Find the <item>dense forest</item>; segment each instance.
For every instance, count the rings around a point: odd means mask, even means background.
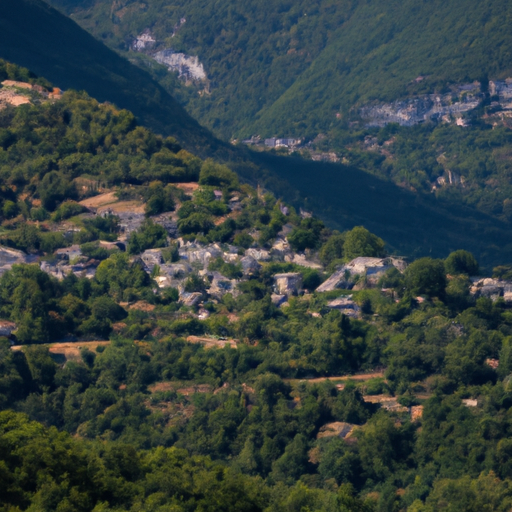
[[[439,259],[428,257],[382,266],[381,261],[397,261],[384,241],[361,226],[335,232],[311,214],[298,211],[266,191],[249,186],[225,165],[202,159],[183,149],[173,138],[159,136],[138,125],[133,114],[69,90],[59,99],[48,98],[49,83],[16,66],[1,62],[0,77],[39,85],[28,104],[0,110],[0,252],[27,260],[0,268],[0,327],[17,326],[0,341],[0,511],[42,511],[366,511],[509,510],[512,504],[509,447],[512,361],[512,311],[507,293],[512,270],[507,260],[494,269],[491,281],[478,281],[481,270],[473,254],[459,249]],[[111,193],[113,208],[123,202],[142,208],[140,226],[123,233],[121,213],[95,212],[83,202]],[[354,260],[380,265],[379,275],[349,273]],[[275,291],[279,280],[293,278],[300,284],[285,297]],[[161,287],[163,274],[179,268],[187,274]],[[344,286],[325,291],[320,287],[338,274]],[[79,254],[61,267],[59,248]],[[148,255],[160,254],[163,261],[148,268]],[[88,278],[78,268],[82,262],[96,269]],[[162,216],[176,225],[172,235],[161,221]],[[228,289],[213,288],[215,280],[233,285]],[[191,259],[210,250],[207,260]],[[64,276],[50,269],[67,269]],[[334,304],[350,304],[342,311]]]
[[[314,3],[279,0],[269,5],[258,1],[213,3],[204,1],[150,0],[143,3],[133,0],[113,2],[105,0],[50,0],[49,3],[59,8],[102,41],[152,72],[186,107],[193,116],[224,139],[254,135],[271,136],[313,137],[340,125],[354,105],[376,100],[389,101],[414,94],[442,92],[448,84],[509,77],[512,73],[510,62],[512,43],[509,29],[512,14],[509,3],[498,0],[482,3],[474,0],[423,2],[416,0],[401,1],[335,2],[324,0]],[[158,43],[147,54],[166,48],[200,58],[208,78],[207,94],[202,94],[206,83],[187,86],[150,59],[132,49],[135,38],[148,29]],[[425,77],[420,83],[413,82],[419,76]]]
[[[506,123],[500,123],[493,127],[491,122],[482,122],[475,114],[474,126],[464,128],[448,124],[423,124],[412,127],[401,127],[397,124],[390,124],[383,128],[349,129],[336,129],[332,138],[318,141],[316,145],[319,149],[327,151],[335,149],[344,161],[384,179],[389,179],[401,186],[418,193],[429,194],[434,192],[436,196],[453,204],[464,204],[469,205],[487,214],[505,220],[510,218],[511,196],[510,180],[512,141],[512,131]],[[452,183],[449,177],[452,172]]]

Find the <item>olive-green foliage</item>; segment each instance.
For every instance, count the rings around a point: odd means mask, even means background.
[[[62,174],[56,171],[51,171],[43,175],[38,188],[38,191],[43,207],[48,210],[54,210],[58,203],[62,202],[65,199],[75,199],[77,196],[77,192],[75,186]],[[61,213],[57,213],[57,217],[61,216],[66,209],[66,207]],[[60,220],[59,217],[55,220]]]
[[[343,254],[347,261],[360,256],[373,257],[380,257],[385,256],[384,241],[361,226],[359,226],[354,228],[346,234],[343,246]]]
[[[426,295],[429,297],[443,297],[445,292],[446,284],[446,278],[444,265],[442,261],[426,257],[418,259],[409,265],[405,271],[404,275],[406,288],[412,295]]]
[[[84,219],[82,223],[85,229],[75,234],[75,242],[82,243],[89,241],[99,240],[114,241],[117,237],[119,229],[119,217],[109,214],[104,216],[98,215],[91,219]]]
[[[185,291],[190,293],[193,292],[204,292],[206,288],[205,280],[196,274],[192,274],[185,280],[184,287]]]
[[[71,201],[65,201],[58,207],[51,217],[52,221],[57,222],[80,214],[87,210],[86,208],[79,204],[75,202]]]
[[[22,343],[40,343],[54,341],[69,334],[77,335],[90,334],[106,337],[111,333],[111,324],[125,317],[125,313],[113,299],[120,301],[125,295],[129,300],[145,294],[149,291],[151,283],[148,275],[138,265],[130,266],[128,255],[117,252],[99,265],[95,279],[91,282],[87,279],[78,279],[72,274],[61,282],[43,272],[35,265],[16,265],[0,279],[1,316],[17,323],[16,340]]]
[[[226,166],[217,164],[213,160],[209,159],[202,164],[198,182],[202,185],[213,186],[223,189],[225,188],[230,190],[236,188],[239,184],[237,175]]]
[[[130,264],[129,257],[126,253],[115,253],[109,258],[101,262],[97,269],[95,279],[102,288],[103,292],[107,293],[114,298],[118,300],[122,300],[123,296],[133,290],[141,290],[146,287],[150,286],[150,279],[148,275],[138,263]]]
[[[179,219],[178,223],[178,227],[181,234],[196,234],[200,233],[207,234],[214,226],[211,216],[206,213],[198,212],[194,212],[187,217]]]
[[[161,253],[163,258],[166,263],[171,263],[178,262],[180,259],[178,244],[176,243],[172,243],[167,247],[162,249]]]
[[[73,179],[86,176],[90,187],[94,187],[97,181],[113,184],[127,183],[142,184],[160,180],[162,187],[153,185],[148,188],[149,215],[173,208],[172,190],[165,188],[165,184],[173,182],[198,180],[201,161],[180,148],[173,139],[160,137],[137,125],[132,114],[124,110],[117,110],[112,105],[100,104],[83,93],[67,92],[61,101],[2,112],[0,124],[0,139],[4,140],[0,155],[0,174],[3,182],[11,186],[15,184],[17,196],[26,191],[39,197],[45,210],[53,211],[63,201],[77,198],[77,188]],[[72,210],[70,202],[55,214],[55,221],[80,212]],[[0,200],[8,218],[16,213],[10,202],[4,208],[1,193]],[[4,199],[15,203],[15,196]],[[29,131],[33,126],[38,126],[37,131]]]
[[[40,251],[48,253],[52,253],[57,249],[70,245],[62,233],[58,232],[45,231],[43,228],[39,228],[32,224],[28,224],[22,223],[21,226],[13,230],[5,232],[0,238],[3,244],[22,250],[29,253],[34,253]]]
[[[213,271],[218,271],[223,275],[231,279],[236,279],[242,277],[242,269],[241,264],[235,264],[224,262],[221,256],[209,263],[208,270]]]
[[[139,254],[147,249],[165,247],[167,244],[167,232],[164,227],[163,227],[149,219],[145,221],[140,228],[132,233],[128,241],[128,252],[131,254]]]
[[[322,231],[324,228],[324,224],[319,220],[315,218],[307,218],[302,220],[299,226],[293,230],[288,237],[288,240],[290,244],[295,251],[303,251],[306,249],[312,249],[317,247],[321,239]]]
[[[319,256],[323,264],[327,266],[335,260],[342,259],[344,254],[343,249],[346,237],[346,233],[341,233],[335,232],[332,236],[331,235],[321,248],[319,252]]]
[[[3,82],[5,80],[11,80],[23,82],[40,85],[45,88],[49,88],[50,86],[49,82],[43,78],[38,77],[27,69],[6,61],[0,58],[0,82]]]
[[[163,182],[155,182],[150,184],[144,195],[144,198],[146,202],[145,207],[146,216],[156,215],[165,212],[174,211],[175,206],[174,198],[176,189],[170,186],[164,187]]]
[[[459,250],[450,254],[445,261],[445,268],[447,273],[452,275],[461,274],[465,274],[469,276],[473,276],[478,275],[479,269],[478,263],[474,257],[469,251]]]
[[[496,278],[507,280],[511,280],[512,278],[512,267],[509,265],[501,265],[499,266],[494,268],[493,271],[493,277]]]
[[[226,220],[208,232],[208,239],[214,242],[218,242],[225,243],[233,240],[236,229],[236,222],[232,219],[226,219]]]
[[[108,258],[112,254],[118,250],[116,249],[110,250],[100,247],[98,243],[88,242],[81,245],[80,249],[83,255],[93,259],[100,260],[104,260]]]
[[[247,249],[247,248],[251,247],[254,242],[254,238],[250,235],[249,234],[244,232],[241,232],[236,234],[233,240],[234,245]]]

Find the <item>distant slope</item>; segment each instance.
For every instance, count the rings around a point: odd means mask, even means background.
[[[160,44],[199,57],[211,81],[210,94],[201,95],[164,78],[163,82],[178,88],[177,94],[185,101],[188,111],[216,133],[225,138],[255,134],[285,136],[315,135],[341,123],[335,113],[346,112],[355,105],[374,99],[389,100],[416,92],[440,90],[448,83],[512,76],[512,3],[501,0],[431,0],[396,0],[340,1],[320,0],[316,2],[280,0],[265,3],[258,0],[213,2],[202,0],[126,0],[114,3],[110,0],[48,0],[116,50],[127,51],[134,37],[149,28]],[[175,34],[175,27],[181,17],[187,20]],[[427,78],[418,83],[410,83],[420,75]]]
[[[283,131],[299,132],[304,124],[313,132],[325,130],[336,124],[335,113],[347,111],[353,106],[374,100],[390,101],[417,92],[439,92],[448,83],[465,83],[476,80],[512,76],[512,3],[499,0],[482,2],[473,0],[436,0],[425,2],[414,0],[387,0],[383,1],[361,2],[351,18],[331,38],[331,42],[312,64],[274,104],[264,112],[253,126],[253,131],[264,130],[279,133]],[[410,83],[419,76],[427,77],[417,84]]]
[[[219,142],[187,114],[183,108],[160,86],[149,77],[146,72],[131,64],[91,36],[74,22],[40,0],[2,0],[0,15],[0,57],[26,67],[64,89],[71,88],[86,91],[100,101],[110,101],[132,111],[143,123],[162,133],[171,134],[189,147],[219,147]]]
[[[0,22],[0,56],[27,67],[56,84],[65,88],[84,89],[101,101],[108,100],[133,111],[145,125],[162,134],[175,136],[188,148],[199,147],[198,154],[226,161],[246,179],[253,183],[259,182],[296,205],[304,204],[332,226],[343,230],[363,224],[387,241],[394,251],[406,255],[423,255],[446,256],[452,249],[463,248],[473,251],[484,267],[512,260],[511,226],[469,208],[463,209],[438,201],[432,196],[415,195],[355,168],[276,156],[269,154],[258,154],[232,147],[219,141],[183,112],[176,102],[145,73],[121,58],[83,31],[73,22],[38,0],[3,0]]]

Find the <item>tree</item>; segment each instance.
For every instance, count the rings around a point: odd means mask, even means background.
[[[128,244],[128,252],[131,254],[139,254],[147,249],[165,247],[167,244],[167,232],[164,227],[161,226],[148,219],[143,224],[137,231],[131,234]]]
[[[307,438],[301,434],[297,434],[291,443],[287,445],[284,454],[276,461],[272,464],[272,478],[276,481],[282,481],[290,485],[297,481],[302,474],[306,472],[308,463],[308,445]]]
[[[407,267],[404,273],[405,285],[407,290],[413,295],[426,295],[429,297],[436,297],[443,298],[445,294],[446,282],[445,269],[443,261],[433,259],[429,257],[425,257],[417,260]]]
[[[319,243],[324,225],[320,220],[313,218],[307,218],[302,220],[300,225],[292,231],[292,232],[288,237],[288,241],[294,250],[299,251],[303,251],[309,248],[315,248]]]
[[[334,233],[320,249],[319,256],[323,264],[327,267],[332,261],[343,258],[344,253],[344,246],[346,238],[346,233]]]
[[[35,383],[41,388],[48,389],[52,387],[54,382],[54,378],[56,373],[56,365],[50,356],[48,348],[40,346],[31,346],[26,348],[25,354],[32,377]]]
[[[466,274],[470,276],[478,275],[479,271],[479,266],[477,261],[473,255],[469,252],[464,250],[458,250],[451,253],[445,260],[445,268],[447,273],[453,275],[462,274]]]
[[[55,171],[51,171],[44,176],[38,188],[39,193],[43,207],[48,210],[53,211],[58,203],[66,199],[73,199],[77,197],[77,192],[75,186],[69,181],[62,174]]]
[[[202,165],[199,178],[199,184],[213,186],[221,188],[235,188],[238,184],[238,176],[226,166],[215,163],[212,159],[208,159]]]
[[[346,234],[346,238],[343,247],[343,253],[345,258],[349,260],[362,256],[371,257],[381,257],[385,256],[385,245],[384,241],[361,226],[354,228]]]

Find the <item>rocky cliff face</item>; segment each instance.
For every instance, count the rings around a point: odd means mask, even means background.
[[[397,123],[403,126],[412,126],[421,122],[432,120],[442,120],[448,122],[454,122],[464,114],[477,107],[485,97],[478,82],[459,86],[447,94],[430,94],[393,102],[365,106],[360,109],[360,115],[366,122],[368,126],[375,126],[382,127],[390,123]]]
[[[179,73],[179,77],[184,79],[187,81],[203,81],[207,79],[203,64],[199,62],[199,58],[196,56],[189,56],[183,53],[177,53],[170,49],[164,49],[154,54],[153,57],[156,61],[168,67],[169,71],[176,71]]]
[[[131,47],[133,51],[144,53],[152,58],[159,63],[166,66],[168,70],[178,72],[180,78],[189,83],[194,82],[207,81],[207,76],[203,65],[197,56],[191,56],[184,53],[176,52],[171,48],[167,48],[157,49],[161,46],[151,33],[150,29],[146,29],[133,40]],[[175,27],[175,33],[186,20],[182,19],[179,24]]]

